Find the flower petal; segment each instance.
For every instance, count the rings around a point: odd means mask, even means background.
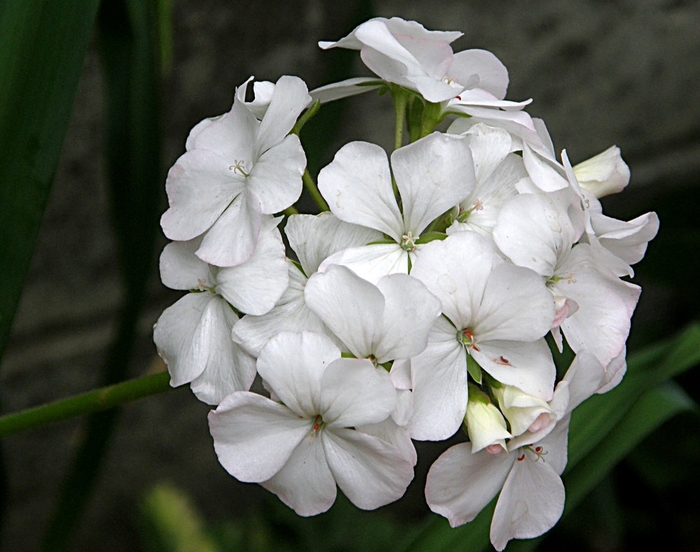
[[[382,148],[376,145],[364,142],[352,142],[342,147],[336,154],[334,160],[320,171],[318,178],[319,190],[328,203],[331,210],[338,218],[347,222],[373,228],[387,234],[399,242],[403,233],[403,222],[393,193],[388,160],[386,154]]]
[[[349,500],[359,508],[367,510],[374,509],[394,501],[402,496],[413,477],[413,466],[411,461],[403,457],[399,451],[379,438],[349,429],[336,428],[322,433],[323,444],[331,471],[338,485]]]
[[[214,447],[218,458],[223,467],[232,475],[243,482],[261,482],[269,480],[284,466],[297,446],[311,431],[311,420],[302,419],[286,407],[260,395],[248,392],[236,392],[226,397],[217,408],[208,415],[210,431],[214,441]]]
[[[404,228],[417,236],[436,218],[467,197],[472,190],[475,182],[474,169],[469,141],[463,137],[436,132],[411,144],[394,151],[391,157],[391,163],[403,204]]]
[[[161,216],[161,225],[165,234],[169,239],[183,241],[197,237],[213,225],[233,200],[244,190],[245,184],[243,177],[229,169],[231,163],[216,153],[206,150],[192,150],[182,155],[171,168],[166,181],[166,188],[170,208]]]
[[[499,552],[504,549],[508,541],[514,538],[534,538],[551,529],[561,516],[564,506],[565,494],[563,482],[547,461],[532,460],[530,452],[523,452],[525,458],[521,461],[516,461],[503,487],[494,512],[490,534],[492,544]]]
[[[307,435],[298,445],[282,468],[270,479],[260,484],[265,488],[274,493],[300,516],[312,516],[327,511],[335,501],[337,490],[335,481],[328,465],[322,440],[318,435]]]
[[[320,413],[319,404],[321,393],[321,380],[328,366],[336,359],[340,358],[340,352],[326,335],[309,332],[296,333],[288,332],[282,332],[269,339],[261,351],[258,360],[258,371],[267,384],[287,407],[299,415],[311,418]]]
[[[274,226],[273,228],[261,231],[254,253],[246,262],[233,267],[223,268],[218,271],[217,278],[218,284],[215,290],[223,296],[235,307],[241,311],[255,315],[261,315],[271,311],[286,289],[289,281],[287,261],[285,255],[285,248],[279,230]]]
[[[252,194],[247,191],[237,196],[206,234],[199,249],[195,252],[199,258],[213,265],[221,267],[234,266],[249,260],[255,249],[262,224],[262,217],[259,200]]]
[[[373,241],[380,241],[383,237],[381,232],[366,227],[344,222],[329,212],[323,212],[318,215],[293,215],[286,220],[285,233],[288,238],[291,247],[297,255],[300,263],[306,275],[311,276],[318,268],[324,259],[335,253],[347,248],[365,245]]]
[[[503,452],[493,455],[484,451],[472,455],[470,443],[461,443],[448,449],[434,462],[428,473],[425,490],[426,500],[431,510],[447,518],[452,528],[473,520],[500,490],[515,460],[515,454]]]
[[[331,265],[323,272],[317,272],[310,277],[305,288],[306,304],[348,348],[357,358],[367,358],[374,353],[374,343],[376,343],[376,334],[381,324],[385,301],[383,295],[377,287],[358,276],[348,268],[338,265]]]
[[[324,422],[335,429],[345,427],[355,427],[359,425],[378,423],[388,418],[394,410],[396,403],[396,391],[387,372],[381,368],[377,368],[368,360],[341,358],[330,363],[322,376],[319,410]]]

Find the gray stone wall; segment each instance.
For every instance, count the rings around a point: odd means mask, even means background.
[[[658,185],[689,186],[700,174],[700,4],[681,0],[532,0],[436,0],[432,2],[378,0],[373,3],[376,15],[416,19],[431,29],[462,30],[466,35],[454,44],[456,50],[477,47],[492,50],[510,70],[509,100],[535,99],[528,112],[545,120],[558,150],[566,147],[574,164],[616,143],[632,168],[632,183],[623,200],[610,203],[618,212],[642,214],[635,206],[659,193]],[[98,56],[92,49],[87,57],[71,123],[28,280],[0,372],[3,409],[11,412],[93,388],[110,338],[122,292],[115,263],[115,244],[110,231],[103,157],[101,79]],[[310,88],[324,84],[328,54],[315,47],[318,40],[338,39],[349,30],[357,2],[313,0],[283,2],[204,0],[174,4],[174,68],[164,84],[164,171],[183,152],[186,135],[196,121],[229,110],[234,88],[252,74],[259,79],[275,80],[284,73],[304,77]],[[256,487],[238,484],[216,462],[206,424],[206,410],[185,388],[127,405],[75,543],[75,550],[134,550],[135,506],[154,482],[168,480],[188,491],[208,516],[221,517],[243,511],[260,496]],[[35,550],[82,426],[77,419],[6,439],[3,444],[10,477],[10,505],[0,550]],[[350,103],[346,119],[338,121],[342,141],[359,138],[384,144],[391,143],[393,116],[386,99],[370,96]],[[152,274],[149,302],[142,318],[138,357],[132,375],[142,374],[155,361],[150,329],[162,310],[180,295],[164,289]],[[420,474],[402,508],[413,513],[422,511]],[[665,295],[644,292],[640,312],[659,308]],[[423,458],[419,466],[424,472],[430,461]]]

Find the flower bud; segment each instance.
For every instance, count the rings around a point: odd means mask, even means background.
[[[472,454],[486,448],[492,453],[507,449],[504,441],[512,436],[507,430],[505,421],[500,411],[490,401],[489,397],[474,385],[469,384],[469,396],[465,420],[472,445]]]
[[[547,402],[530,395],[513,386],[495,385],[492,389],[494,396],[498,402],[501,410],[508,421],[513,436],[517,436],[529,431],[535,433],[548,425],[556,422],[557,416]]]
[[[598,198],[622,191],[628,184],[630,177],[630,172],[629,168],[622,158],[618,146],[613,146],[595,156],[576,165],[573,169],[580,186],[588,190]]]

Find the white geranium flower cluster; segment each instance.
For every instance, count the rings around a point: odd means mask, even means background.
[[[296,76],[254,85],[255,101],[245,102],[246,81],[237,91],[231,111],[196,125],[166,181],[169,208],[160,221],[170,243],[161,255],[161,275],[166,286],[191,292],[161,314],[153,338],[170,372],[173,386],[189,383],[197,398],[216,407],[208,416],[216,453],[225,470],[241,481],[261,483],[302,516],[321,514],[334,503],[338,486],[359,508],[372,509],[399,499],[411,481],[417,457],[412,440],[445,440],[463,428],[468,438],[444,452],[429,471],[425,493],[430,509],[448,518],[452,527],[468,522],[500,492],[491,527],[492,544],[501,551],[510,539],[536,537],[551,528],[562,514],[569,414],[586,397],[614,388],[625,373],[625,344],[640,288],[626,280],[659,228],[654,212],[627,222],[605,217],[598,198],[626,187],[630,173],[615,147],[572,168],[564,152],[557,158],[544,124],[522,110],[529,102],[506,101],[507,70],[492,53],[476,49],[454,54],[450,45],[462,33],[428,31],[416,22],[378,18],[362,24],[341,41],[319,45],[355,49],[377,78],[354,78],[310,92]],[[299,215],[294,207],[305,183],[316,192],[297,133],[319,103],[378,88],[389,90],[397,105],[396,149],[388,155],[380,146],[364,142],[348,142],[318,176],[318,190],[331,212]],[[576,357],[562,378],[558,378],[552,351],[566,343]],[[258,373],[268,395],[249,391]],[[452,119],[445,132],[434,128]]]

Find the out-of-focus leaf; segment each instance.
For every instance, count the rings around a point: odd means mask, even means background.
[[[405,547],[397,548],[409,552],[437,551],[452,552],[476,552],[491,549],[489,534],[491,520],[496,502],[494,498],[489,505],[482,510],[472,522],[455,528],[450,528],[449,524],[446,519],[438,516],[431,518],[421,533]]]
[[[126,293],[120,314],[117,334],[109,349],[100,382],[103,387],[126,379],[137,333],[138,318],[146,293],[146,283],[154,263],[154,242],[158,232],[159,196],[162,189],[158,105],[159,75],[155,2],[138,0],[102,0],[99,13],[98,40],[105,77],[107,136],[107,165],[112,204],[112,220],[116,232],[121,272]],[[45,550],[64,550],[68,548],[73,531],[79,520],[96,479],[116,421],[117,410],[110,410],[89,416],[83,439],[62,486],[55,513],[48,525],[43,544]]]
[[[697,408],[693,400],[676,383],[668,382],[661,386],[652,388],[640,398],[614,428],[578,465],[567,472],[564,478],[567,493],[566,512],[570,511],[612,468],[646,437],[666,421],[682,411]]]
[[[0,290],[0,356],[6,343],[39,230],[51,183],[57,164],[72,108],[76,90],[99,1],[95,0],[9,0],[0,3]]]
[[[692,325],[678,336],[652,346],[628,357],[628,372],[619,386],[605,394],[593,396],[580,405],[573,413],[570,428],[568,469],[572,469],[584,456],[597,447],[599,442],[616,426],[642,394],[669,379],[676,376],[700,363],[700,326]]]
[[[200,514],[185,494],[170,485],[162,484],[153,488],[147,495],[141,508],[142,523],[144,539],[148,551],[153,552],[215,552],[219,550],[214,541],[205,530],[204,523]]]

